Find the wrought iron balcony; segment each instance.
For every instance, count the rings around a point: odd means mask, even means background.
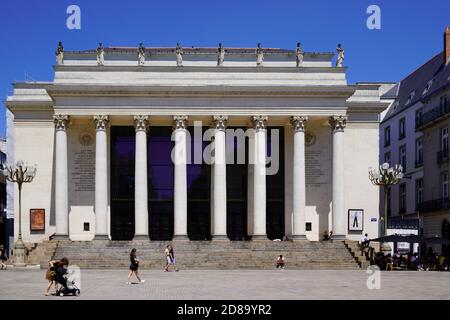
[[[450,197],[445,197],[447,198],[442,198],[423,202],[418,205],[418,209],[420,213],[430,212],[444,210],[450,209]]]
[[[417,129],[426,125],[444,116],[449,115],[450,111],[450,106],[448,105],[443,105],[437,104],[439,105],[434,106],[430,111],[423,113],[421,117],[416,119],[416,129]]]

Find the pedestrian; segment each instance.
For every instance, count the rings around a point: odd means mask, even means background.
[[[137,259],[136,254],[136,250],[137,249],[133,248],[130,254],[130,265],[129,269],[130,269],[128,276],[128,279],[126,284],[131,284],[130,279],[133,273],[134,273],[140,284],[146,282],[140,278],[138,270],[139,266],[139,259]]]
[[[48,269],[47,269],[45,277],[48,281],[48,285],[44,293],[47,297],[51,294],[49,292],[52,286],[54,286],[56,292],[57,290],[57,286],[58,284],[56,280],[56,273],[57,269],[62,268],[68,265],[68,259],[64,257],[60,260],[50,260],[48,263]]]
[[[173,265],[176,272],[178,272],[179,271],[176,266],[176,259],[175,259],[173,247],[170,245],[168,245],[165,250],[166,260],[166,264],[164,270],[166,272],[170,271],[169,270],[169,266],[172,265]]]
[[[0,262],[1,270],[5,269],[5,270],[7,269],[6,262],[8,258],[6,252],[6,251],[3,245],[0,245]]]

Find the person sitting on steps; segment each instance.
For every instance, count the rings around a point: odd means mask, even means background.
[[[284,269],[285,267],[285,257],[284,259],[283,255],[280,255],[277,259],[276,268],[279,269]]]

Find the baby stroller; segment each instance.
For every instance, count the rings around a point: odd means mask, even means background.
[[[61,265],[61,267],[55,269],[56,276],[55,277],[56,282],[60,285],[56,291],[56,295],[62,296],[69,295],[71,294],[75,296],[79,296],[80,294],[80,290],[76,285],[74,280],[68,280],[67,277],[67,270],[63,267]]]

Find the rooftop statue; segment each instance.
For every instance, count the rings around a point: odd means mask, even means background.
[[[218,53],[217,60],[217,66],[223,66],[223,64],[225,56],[225,50],[221,43],[219,43],[219,46],[217,50],[217,55]]]
[[[103,44],[101,43],[99,43],[99,45],[96,50],[97,56],[97,65],[102,66],[104,65],[104,51]]]
[[[176,63],[178,67],[181,67],[183,64],[183,50],[180,44],[181,43],[177,43],[175,51],[176,57]]]
[[[304,53],[301,47],[301,43],[299,42],[297,42],[296,51],[295,50],[296,62],[296,67],[302,67],[304,58]]]
[[[263,49],[261,47],[261,43],[258,43],[257,46],[256,51],[257,59],[256,64],[257,66],[261,66],[263,65],[264,57]]]
[[[344,55],[344,51],[340,44],[339,43],[337,49],[338,55],[336,63],[336,67],[343,67]]]
[[[140,43],[137,51],[138,65],[141,66],[145,64],[145,46],[144,48],[143,43]]]
[[[64,61],[64,49],[61,41],[59,41],[58,44],[56,51],[56,61],[57,65],[63,65]]]

